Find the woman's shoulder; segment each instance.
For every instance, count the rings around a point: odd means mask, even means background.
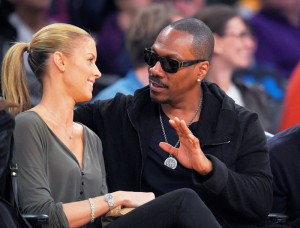
[[[102,148],[102,142],[101,140],[96,133],[91,130],[91,129],[84,125],[80,123],[77,124],[81,124],[83,128],[84,136],[84,141],[89,144],[89,145],[94,147],[96,149]]]
[[[32,111],[28,111],[18,114],[15,118],[16,124],[16,128],[20,127],[24,127],[28,128],[30,126],[35,127],[33,128],[44,126],[42,125],[46,125],[45,124],[41,117],[36,112]]]
[[[17,118],[15,119],[19,121],[30,120],[36,120],[40,119],[40,117],[36,112],[32,111],[24,111],[26,112],[22,112],[18,114],[15,118]]]

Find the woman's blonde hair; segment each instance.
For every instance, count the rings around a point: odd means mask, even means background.
[[[49,56],[56,51],[59,51],[68,56],[76,46],[74,41],[75,41],[83,37],[91,37],[91,35],[84,30],[73,25],[60,23],[56,23],[44,27],[33,35],[31,43],[26,43],[20,42],[16,43],[9,49],[4,58],[2,68],[2,93],[6,101],[18,104],[18,108],[10,108],[9,111],[14,115],[29,109],[31,105],[27,84],[23,55],[26,50],[28,53],[28,62],[33,72],[41,84],[42,82],[42,78],[47,70],[47,64]]]
[[[17,107],[17,105],[13,103],[9,102],[6,101],[1,98],[3,97],[0,97],[0,111],[13,107]]]

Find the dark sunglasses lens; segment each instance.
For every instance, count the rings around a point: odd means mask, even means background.
[[[149,50],[145,50],[144,53],[144,61],[151,67],[153,67],[156,63],[158,60],[158,56],[154,53]]]
[[[169,73],[176,73],[178,70],[178,62],[169,58],[161,58],[161,63],[163,70]]]
[[[144,61],[151,67],[156,66],[154,65],[158,62],[156,61],[160,61],[163,70],[169,73],[176,73],[178,70],[178,62],[169,58],[164,57],[160,57],[155,53],[148,49],[145,49],[144,52]]]

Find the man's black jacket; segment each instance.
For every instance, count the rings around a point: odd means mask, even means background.
[[[193,172],[193,188],[197,190],[198,194],[215,215],[223,227],[235,227],[245,224],[254,224],[266,218],[272,205],[272,177],[270,169],[269,158],[266,146],[266,139],[257,115],[240,106],[236,105],[232,99],[225,95],[217,85],[202,81],[203,97],[203,103],[197,136],[200,141],[201,148],[213,164],[213,174],[207,179]],[[147,156],[150,137],[153,124],[158,115],[158,104],[151,101],[148,86],[135,92],[134,96],[126,96],[118,93],[113,100],[99,101],[79,107],[75,112],[75,120],[86,125],[99,135],[102,141],[107,174],[108,187],[110,191],[122,190],[141,191],[143,168]]]

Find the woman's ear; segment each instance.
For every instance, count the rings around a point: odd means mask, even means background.
[[[65,57],[61,52],[57,51],[53,53],[53,60],[55,65],[59,71],[63,73],[65,70]]]
[[[219,55],[222,54],[223,50],[222,43],[222,37],[215,33],[214,34],[214,53],[215,55]]]

